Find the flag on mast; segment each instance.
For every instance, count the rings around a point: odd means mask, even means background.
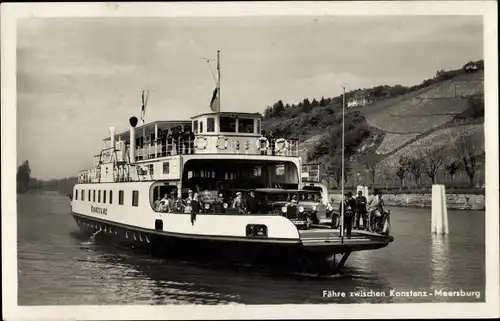
[[[142,94],[142,101],[141,116],[141,120],[144,125],[144,120],[145,112],[147,104],[147,102],[149,95],[149,90],[148,90],[145,98],[145,92],[143,89]]]
[[[219,89],[217,86],[214,90],[210,104],[210,107],[212,111],[217,112],[220,110],[219,97],[218,98]]]

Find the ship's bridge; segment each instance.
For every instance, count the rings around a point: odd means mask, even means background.
[[[213,112],[202,114],[192,117],[190,121],[158,121],[139,126],[134,129],[135,151],[135,161],[139,161],[161,157],[185,154],[238,154],[298,157],[298,140],[281,137],[262,136],[262,115],[258,113]],[[128,157],[128,153],[124,152],[130,148],[130,130],[115,135],[116,151],[123,151],[123,158]],[[110,137],[104,139],[106,149],[112,147]]]

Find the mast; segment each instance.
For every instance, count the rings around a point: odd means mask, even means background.
[[[341,163],[341,195],[342,199],[341,206],[341,241],[343,244],[344,232],[344,138],[345,138],[344,132],[345,128],[344,123],[345,101],[345,88],[346,87],[342,86],[343,90],[342,112],[342,145],[341,152],[342,150]]]
[[[218,50],[217,53],[217,66],[218,78],[217,82],[218,92],[219,97],[218,98],[218,112],[220,112],[221,99],[220,86],[220,50]]]

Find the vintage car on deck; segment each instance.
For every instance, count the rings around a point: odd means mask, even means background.
[[[312,210],[314,205],[305,201],[303,207],[300,200],[302,191],[298,190],[290,190],[275,188],[263,188],[251,190],[255,192],[255,197],[259,203],[259,212],[262,214],[275,214],[284,216],[291,220],[298,228],[308,229],[313,221],[312,217],[316,210]]]

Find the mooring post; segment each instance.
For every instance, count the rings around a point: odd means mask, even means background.
[[[440,234],[449,234],[448,223],[447,207],[445,185],[435,184],[432,187],[432,198],[431,221],[431,233]]]

